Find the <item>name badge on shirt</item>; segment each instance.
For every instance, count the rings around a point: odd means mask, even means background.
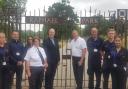
[[[117,64],[113,64],[113,65],[116,69],[117,65]]]
[[[20,53],[18,52],[15,53],[17,54],[15,55],[20,56]]]
[[[2,65],[7,65],[6,62],[3,62]]]
[[[94,52],[98,52],[98,49],[94,49]]]
[[[108,59],[110,59],[111,58],[109,54]]]

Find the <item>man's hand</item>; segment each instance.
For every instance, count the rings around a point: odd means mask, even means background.
[[[48,67],[48,63],[46,62],[45,61],[44,68],[45,73],[46,72]]]
[[[22,61],[18,61],[17,64],[19,66],[20,66],[24,63]]]
[[[83,60],[81,59],[78,63],[79,66],[82,66],[83,64]]]
[[[48,67],[48,63],[46,62],[44,65],[45,69],[46,68]]]
[[[31,74],[30,70],[26,70],[26,72],[29,78],[30,76],[31,78]]]

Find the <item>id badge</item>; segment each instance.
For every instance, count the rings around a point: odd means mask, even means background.
[[[20,56],[20,53],[18,52],[15,53],[17,54],[15,55]]]
[[[7,65],[6,62],[3,62],[2,65]]]
[[[113,65],[116,69],[117,65],[117,64],[113,64]]]
[[[111,58],[109,54],[108,59],[110,59]]]
[[[98,49],[94,49],[94,52],[98,52]]]

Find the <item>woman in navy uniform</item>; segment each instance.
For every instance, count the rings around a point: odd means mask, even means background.
[[[89,54],[88,59],[88,70],[89,80],[89,84],[88,85],[89,89],[94,89],[94,73],[96,76],[96,84],[95,89],[100,89],[101,75],[101,48],[103,44],[103,40],[98,36],[98,29],[96,27],[92,27],[94,28],[91,28],[91,36],[87,41],[87,46]]]
[[[9,78],[10,78],[9,74],[9,70],[8,59],[8,48],[6,44],[5,43],[5,34],[4,33],[0,33],[0,89],[10,89],[9,86],[10,88],[9,82]]]
[[[112,70],[112,65],[113,67],[112,61],[113,63],[112,59],[111,55],[110,55],[112,50],[115,49],[114,36],[115,38],[116,33],[114,29],[112,28],[110,28],[107,33],[108,37],[108,41],[107,39],[103,44],[102,48],[103,54],[103,64],[102,68],[103,72],[103,80],[104,78],[103,85],[103,89],[108,89],[108,85],[109,75],[111,74]]]
[[[113,65],[112,78],[112,82],[113,84],[112,89],[126,89],[126,85],[127,75],[127,70],[128,56],[128,50],[122,47],[122,41],[121,37],[117,36],[115,39],[115,43],[116,47],[113,51],[112,49],[111,55],[113,60]]]

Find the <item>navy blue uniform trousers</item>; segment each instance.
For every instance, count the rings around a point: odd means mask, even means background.
[[[83,84],[83,78],[84,66],[84,62],[83,65],[81,65],[80,67],[79,62],[81,58],[79,57],[72,57],[73,67],[74,74],[76,83],[77,84],[77,88],[75,89],[84,89],[82,88]]]
[[[10,81],[10,74],[9,67],[7,66],[0,66],[0,89],[10,89],[11,87],[9,79]]]
[[[29,89],[41,89],[44,76],[44,71],[43,67],[30,67],[31,75],[29,78]]]

